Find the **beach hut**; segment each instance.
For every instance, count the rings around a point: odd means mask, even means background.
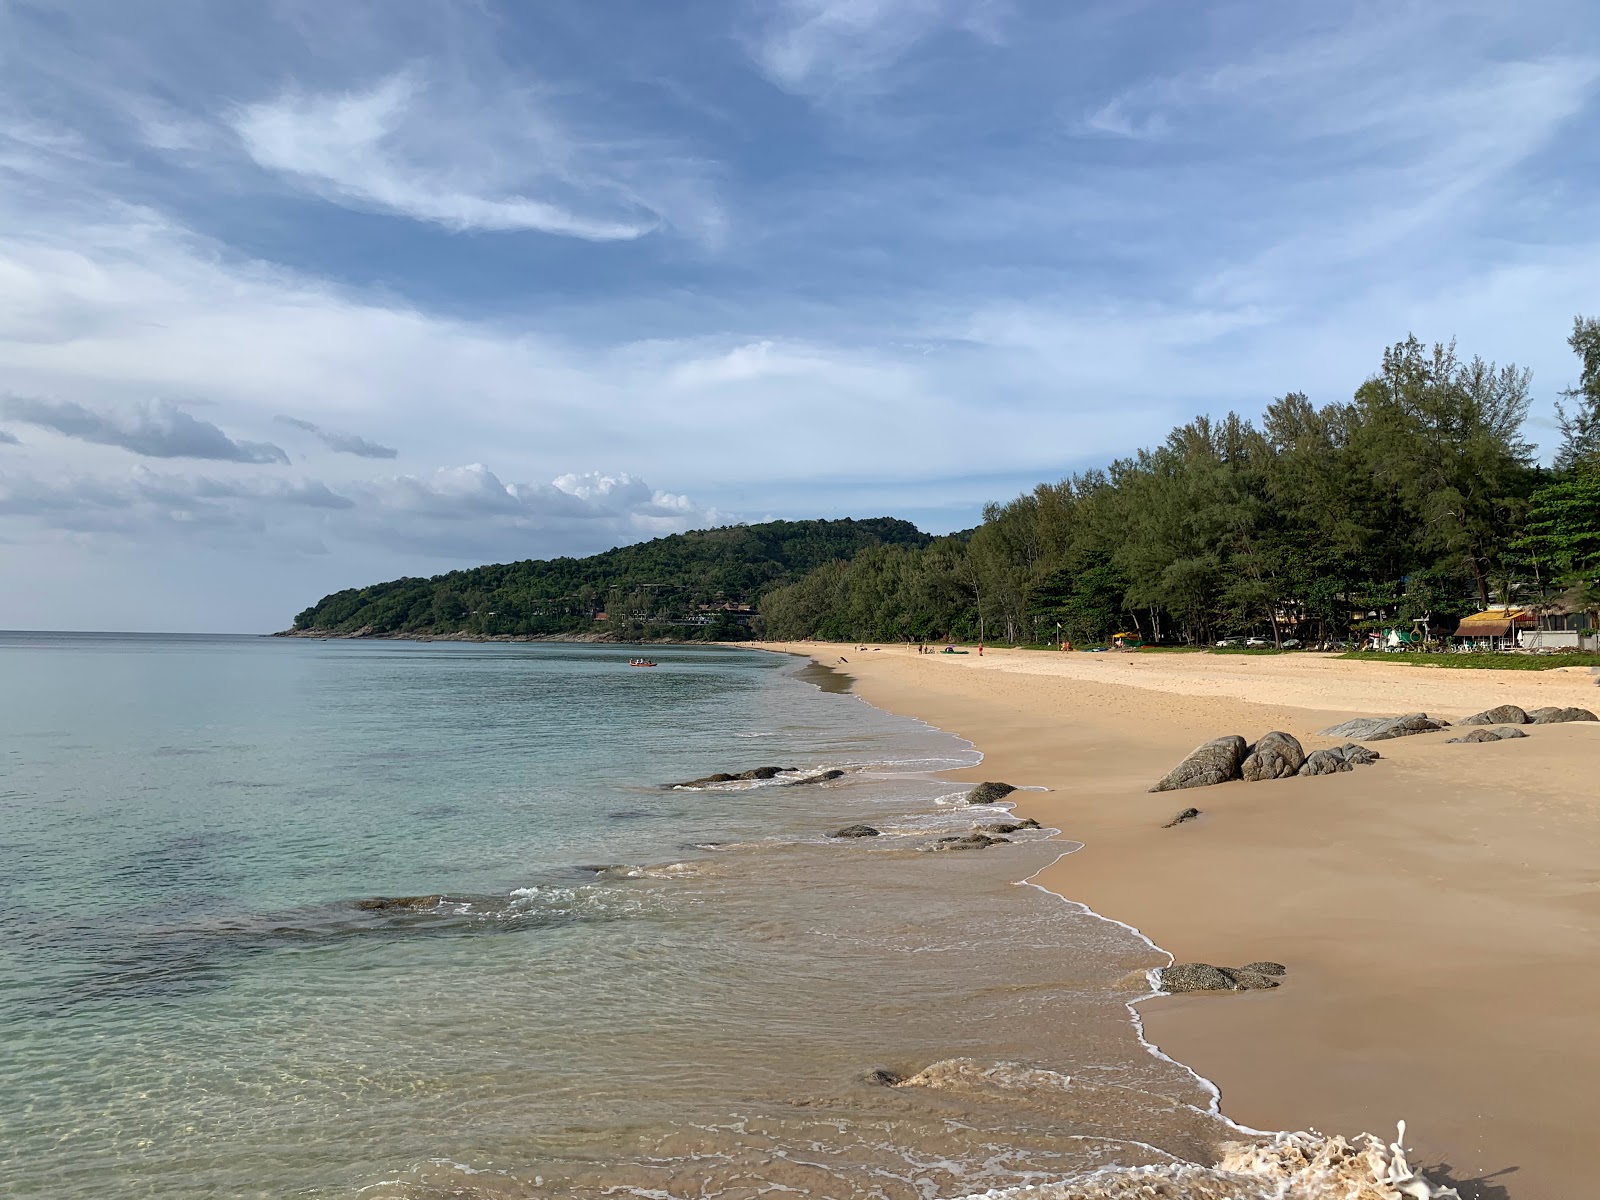
[[[1454,635],[1457,640],[1466,642],[1478,649],[1495,650],[1508,649],[1515,646],[1518,631],[1535,629],[1538,623],[1535,615],[1525,609],[1504,606],[1490,608],[1463,618]]]

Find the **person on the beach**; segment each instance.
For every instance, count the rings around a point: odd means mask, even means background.
[[[977,652],[979,656],[983,656],[984,651],[984,647],[982,642],[980,642],[977,647]]]

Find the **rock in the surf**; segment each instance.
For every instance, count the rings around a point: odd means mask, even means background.
[[[873,1085],[893,1087],[903,1083],[907,1077],[882,1064],[866,1068],[859,1077],[862,1082]]]
[[[1201,810],[1191,807],[1182,811],[1169,821],[1164,824],[1162,828],[1171,828],[1197,818],[1201,815]]]
[[[1500,725],[1517,725],[1529,723],[1529,714],[1518,706],[1511,704],[1502,704],[1465,718],[1458,723],[1462,725],[1477,726]]]
[[[1217,784],[1240,778],[1240,766],[1246,754],[1247,744],[1242,736],[1228,735],[1211,740],[1196,749],[1148,791],[1158,792]]]
[[[715,784],[746,781],[765,781],[784,774],[797,774],[799,769],[771,766],[764,766],[737,773],[715,773],[698,779],[670,785],[677,788],[699,788]]]
[[[1319,749],[1310,753],[1296,774],[1300,776],[1315,776],[1349,771],[1353,770],[1353,763],[1349,760],[1338,749]]]
[[[1286,732],[1274,731],[1266,734],[1248,751],[1240,766],[1241,777],[1248,781],[1272,780],[1291,777],[1296,774],[1305,761],[1305,752],[1298,740]]]
[[[1017,790],[1015,786],[1001,782],[983,782],[969,792],[965,799],[968,805],[982,805],[995,803]]]
[[[1219,967],[1198,962],[1177,964],[1155,971],[1158,991],[1171,994],[1194,991],[1237,991],[1274,988],[1280,986],[1280,979],[1286,972],[1281,964],[1261,962],[1238,968]]]
[[[1447,744],[1492,742],[1517,738],[1524,738],[1528,736],[1523,730],[1514,726],[1502,726],[1490,728],[1477,728],[1463,736],[1447,739]]]
[[[1428,717],[1425,713],[1414,713],[1390,718],[1378,717],[1354,719],[1321,731],[1322,736],[1349,738],[1361,741],[1385,740],[1437,731],[1448,727],[1450,722],[1441,719]]]
[[[863,824],[856,824],[839,829],[828,835],[833,838],[856,838],[881,836],[881,831],[869,825]]]
[[[950,836],[937,839],[922,849],[930,851],[942,851],[979,849],[998,844],[1008,844],[1008,839],[1001,837],[994,837],[981,833],[973,833],[966,835]]]
[[[1005,822],[984,827],[979,831],[994,834],[1007,834],[1030,829],[1038,829],[1041,825],[1035,820],[1031,818],[1016,822]]]
[[[444,901],[443,894],[391,897],[373,897],[356,900],[353,904],[355,908],[368,911],[419,911],[434,908]]]
[[[1592,712],[1586,709],[1575,707],[1551,707],[1534,708],[1528,712],[1529,723],[1542,724],[1577,722],[1594,722],[1600,719]]]
[[[841,769],[831,769],[813,775],[805,776],[785,782],[784,786],[791,787],[830,781],[843,777],[847,773]]]

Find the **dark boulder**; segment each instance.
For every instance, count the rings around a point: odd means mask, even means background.
[[[862,1082],[873,1085],[893,1087],[903,1083],[907,1077],[886,1066],[878,1065],[866,1069],[859,1077]]]
[[[1263,736],[1249,751],[1241,763],[1240,771],[1243,779],[1253,781],[1287,778],[1295,775],[1306,759],[1305,752],[1299,741],[1290,734],[1280,731],[1273,731]]]
[[[1510,704],[1503,704],[1465,718],[1458,724],[1474,726],[1501,725],[1516,725],[1529,723],[1529,716],[1521,707]]]
[[[1517,738],[1524,738],[1528,736],[1522,729],[1512,726],[1489,728],[1478,728],[1463,736],[1449,739],[1446,744],[1491,742]]]
[[[1202,811],[1192,807],[1186,809],[1179,813],[1172,819],[1164,824],[1162,828],[1171,828],[1183,823],[1196,819]]]
[[[1182,963],[1160,969],[1156,972],[1158,991],[1171,994],[1194,991],[1234,991],[1276,988],[1286,971],[1280,964],[1262,962],[1239,968],[1218,967],[1203,963]]]
[[[881,836],[881,831],[866,824],[858,824],[839,829],[828,835],[833,838],[856,838]]]
[[[1313,776],[1352,771],[1354,764],[1340,749],[1320,749],[1311,752],[1297,772],[1298,776]]]
[[[1149,790],[1158,792],[1217,784],[1240,778],[1240,765],[1245,757],[1247,749],[1245,739],[1237,735],[1228,735],[1211,740],[1197,748]]]
[[[969,792],[966,797],[966,803],[972,805],[982,805],[996,803],[1018,789],[1012,785],[1001,782],[983,782]]]
[[[993,834],[1008,834],[1024,830],[1041,828],[1036,820],[1030,818],[1017,822],[1000,823],[985,827],[981,831]]]
[[[1423,712],[1389,718],[1381,717],[1357,718],[1321,731],[1322,736],[1347,738],[1363,741],[1384,740],[1436,731],[1448,727],[1450,723],[1441,719],[1430,718]]]
[[[1578,722],[1593,722],[1599,720],[1594,713],[1586,709],[1574,707],[1538,707],[1528,712],[1529,723],[1542,724]]]

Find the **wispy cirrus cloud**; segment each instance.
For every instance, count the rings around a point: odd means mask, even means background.
[[[382,459],[392,459],[398,457],[398,450],[369,440],[357,435],[326,430],[312,422],[280,414],[274,420],[312,434],[332,451],[365,458]]]
[[[279,446],[268,443],[232,439],[218,427],[164,401],[151,401],[121,412],[100,412],[71,401],[11,395],[0,397],[0,413],[9,419],[32,425],[80,441],[118,447],[148,458],[189,458],[255,464],[288,464],[289,458]]]
[[[783,0],[762,7],[766,17],[758,35],[750,41],[751,52],[760,69],[777,85],[796,94],[826,96],[852,92],[875,92],[886,86],[884,75],[903,61],[918,44],[943,33],[961,34],[996,42],[1008,6],[998,0]]]
[[[503,116],[486,107],[480,114],[443,112],[428,102],[427,89],[413,73],[397,73],[361,90],[327,93],[292,90],[240,109],[231,120],[245,150],[257,164],[337,204],[397,215],[459,231],[533,231],[595,241],[631,240],[657,229],[661,219],[605,173],[592,154],[586,160],[552,123],[528,112],[521,127],[506,128]]]

